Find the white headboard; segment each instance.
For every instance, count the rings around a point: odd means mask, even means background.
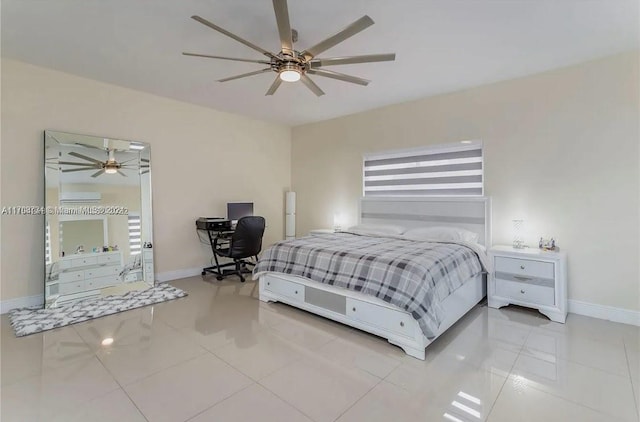
[[[491,206],[489,197],[362,197],[360,201],[359,219],[361,223],[376,224],[397,224],[409,228],[441,226],[451,226],[460,227],[479,234],[479,243],[488,248],[491,244]]]

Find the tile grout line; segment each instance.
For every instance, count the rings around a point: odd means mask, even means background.
[[[599,414],[614,418],[621,418],[618,416],[612,415],[609,413],[599,409],[594,408],[570,399],[559,395],[554,392],[547,391],[540,388],[536,388],[535,386],[530,386],[528,387],[544,394],[547,394],[556,398],[570,403],[575,405],[589,410]],[[558,359],[586,368],[607,374],[612,376],[622,378],[626,378],[620,375],[609,372],[598,368],[594,368],[590,366],[579,363],[562,358],[558,358]],[[517,361],[522,353],[524,347],[524,343],[519,353]],[[515,365],[515,361],[510,373],[510,375]],[[507,381],[509,378],[507,376]],[[500,392],[502,392],[502,388]],[[497,403],[497,397],[496,400]],[[634,400],[635,403],[635,397]]]
[[[267,390],[286,403],[304,415],[312,421],[317,421],[315,419],[294,404],[289,401],[284,397],[283,397],[276,392],[272,390],[261,382],[262,381],[269,376],[285,368],[284,366],[270,373],[270,374],[264,377],[256,383]],[[378,382],[360,397],[350,406],[337,417],[334,421],[338,419],[356,403],[365,396],[383,380],[383,379],[369,373],[369,372],[359,369],[358,370],[363,372],[376,378],[378,378]],[[288,364],[298,363],[306,358],[310,358],[310,356],[304,356]],[[325,344],[328,344],[332,341],[337,340],[337,336],[336,338]],[[309,352],[306,350],[305,354]],[[301,348],[303,347],[299,346]]]
[[[306,417],[312,421],[316,421],[317,422],[317,420],[313,418],[305,412],[292,403],[281,396],[276,392],[272,390],[265,385],[260,382],[262,381],[258,381],[255,383],[264,388],[271,393],[290,406],[295,409]],[[276,372],[278,371],[274,371],[274,373]]]
[[[292,407],[311,419],[311,418],[299,409],[289,403],[272,391],[251,376],[216,354],[211,350],[199,344],[197,344],[201,347],[208,353],[220,361],[227,366],[235,370],[252,381],[250,384],[235,392],[194,415],[185,420],[184,422],[188,422],[203,413],[229,399],[247,389],[255,385],[261,386],[287,404],[291,405]],[[285,367],[283,366],[272,371],[262,377],[263,379]],[[300,357],[289,363],[288,364],[294,363],[304,358]],[[219,347],[220,348],[225,347],[226,345]]]
[[[533,331],[533,328],[530,328],[526,338],[522,345],[521,345],[516,358],[510,368],[500,389],[487,414],[485,421],[489,420],[490,416],[494,409],[496,404],[502,393],[505,386],[509,381],[511,375],[515,366],[521,355],[527,342]]]
[[[253,386],[258,384],[257,382],[252,380],[253,382],[237,391],[233,393],[219,401],[191,416],[184,420],[183,422],[187,422],[190,421],[216,406],[217,406],[230,399],[236,395],[248,389]]]
[[[553,392],[548,391],[538,388],[534,386],[529,386],[537,391],[550,395],[559,399],[590,410],[599,414],[608,416],[613,417],[617,417],[606,412],[600,409],[589,406],[559,395]],[[595,371],[607,374],[614,377],[625,378],[624,376],[599,368],[594,367],[561,357],[558,357],[558,359],[571,363],[575,365],[590,369]],[[518,358],[522,355],[526,341],[525,341],[519,353]],[[626,346],[623,339],[623,346],[625,349],[625,358],[626,356]],[[629,380],[632,386],[632,394],[633,392],[633,384],[630,378]],[[511,371],[513,371],[513,367],[515,367],[515,361]],[[531,332],[534,331],[532,327]],[[527,354],[522,356],[528,356]],[[634,401],[635,403],[635,396]]]
[[[96,352],[96,358],[107,372],[112,377],[115,382],[130,401],[138,411],[141,416],[148,422],[150,422],[149,420],[146,416],[138,406],[137,404],[133,399],[128,393],[122,385],[116,378],[114,375],[99,358]]]
[[[631,385],[633,397],[636,409],[636,415],[640,417],[640,403],[638,403],[636,391],[636,387],[633,381],[633,378],[631,372],[631,367],[629,358],[629,354],[627,350],[626,340],[625,342],[623,338],[623,345],[625,352],[625,356]]]
[[[81,405],[83,405],[102,398],[118,390],[122,390],[124,391],[113,375],[104,366],[96,354],[96,353],[78,332],[74,326],[78,324],[71,324],[67,326],[58,327],[52,330],[59,330],[71,329],[80,339],[89,350],[91,355],[83,359],[88,362],[94,359],[104,368],[118,386],[118,387],[83,402]],[[22,382],[27,379],[43,376],[42,372],[44,372],[45,368],[41,366],[41,374],[39,375],[28,376],[2,387],[5,388],[18,382]],[[59,367],[51,368],[47,368],[50,370],[56,370],[79,363],[79,361],[71,362]],[[70,410],[61,410],[58,414],[62,416],[70,414]],[[41,332],[32,334],[41,334],[46,331]],[[53,331],[51,330],[45,330],[48,331]]]
[[[185,362],[193,360],[205,354],[209,351],[204,347],[189,338],[185,338],[190,342],[202,350],[202,352],[196,355],[153,372],[124,385],[130,385],[154,375],[167,369],[172,368]],[[98,351],[103,350],[99,348],[93,352],[96,358],[107,368],[98,355]],[[155,336],[156,339],[166,337],[172,336],[176,333],[172,333],[163,335]],[[179,334],[182,335],[176,328],[170,327]],[[150,337],[153,337],[152,333]],[[120,383],[116,379],[116,382]]]
[[[352,404],[349,406],[334,419],[333,422],[337,421],[339,419],[365,397],[375,388],[379,385],[384,381],[384,378],[379,378],[378,382],[374,385],[360,397]]]

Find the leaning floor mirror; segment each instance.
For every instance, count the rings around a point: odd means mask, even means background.
[[[52,307],[95,296],[119,295],[135,290],[144,290],[154,285],[154,274],[152,224],[150,147],[148,143],[49,131],[44,132],[45,200],[46,209],[45,232],[45,307]]]

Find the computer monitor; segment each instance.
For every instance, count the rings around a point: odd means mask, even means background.
[[[232,203],[227,203],[227,218],[235,225],[240,218],[253,215],[253,203],[241,202],[236,202]]]

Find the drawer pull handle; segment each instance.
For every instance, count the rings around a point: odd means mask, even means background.
[[[267,285],[270,286],[270,282],[267,282]]]
[[[400,324],[401,327],[404,327],[404,322],[401,321]]]
[[[352,311],[355,312],[356,310],[355,306],[354,308],[353,306]]]
[[[523,290],[522,288],[520,291],[521,294],[524,294],[525,292],[524,288]]]
[[[522,265],[521,264],[520,269],[524,270],[526,268],[524,267],[526,266]]]
[[[298,294],[298,291],[296,289],[295,294]]]
[[[513,277],[518,280],[525,281],[529,281],[533,279],[529,277],[520,276],[516,276],[514,275]]]

